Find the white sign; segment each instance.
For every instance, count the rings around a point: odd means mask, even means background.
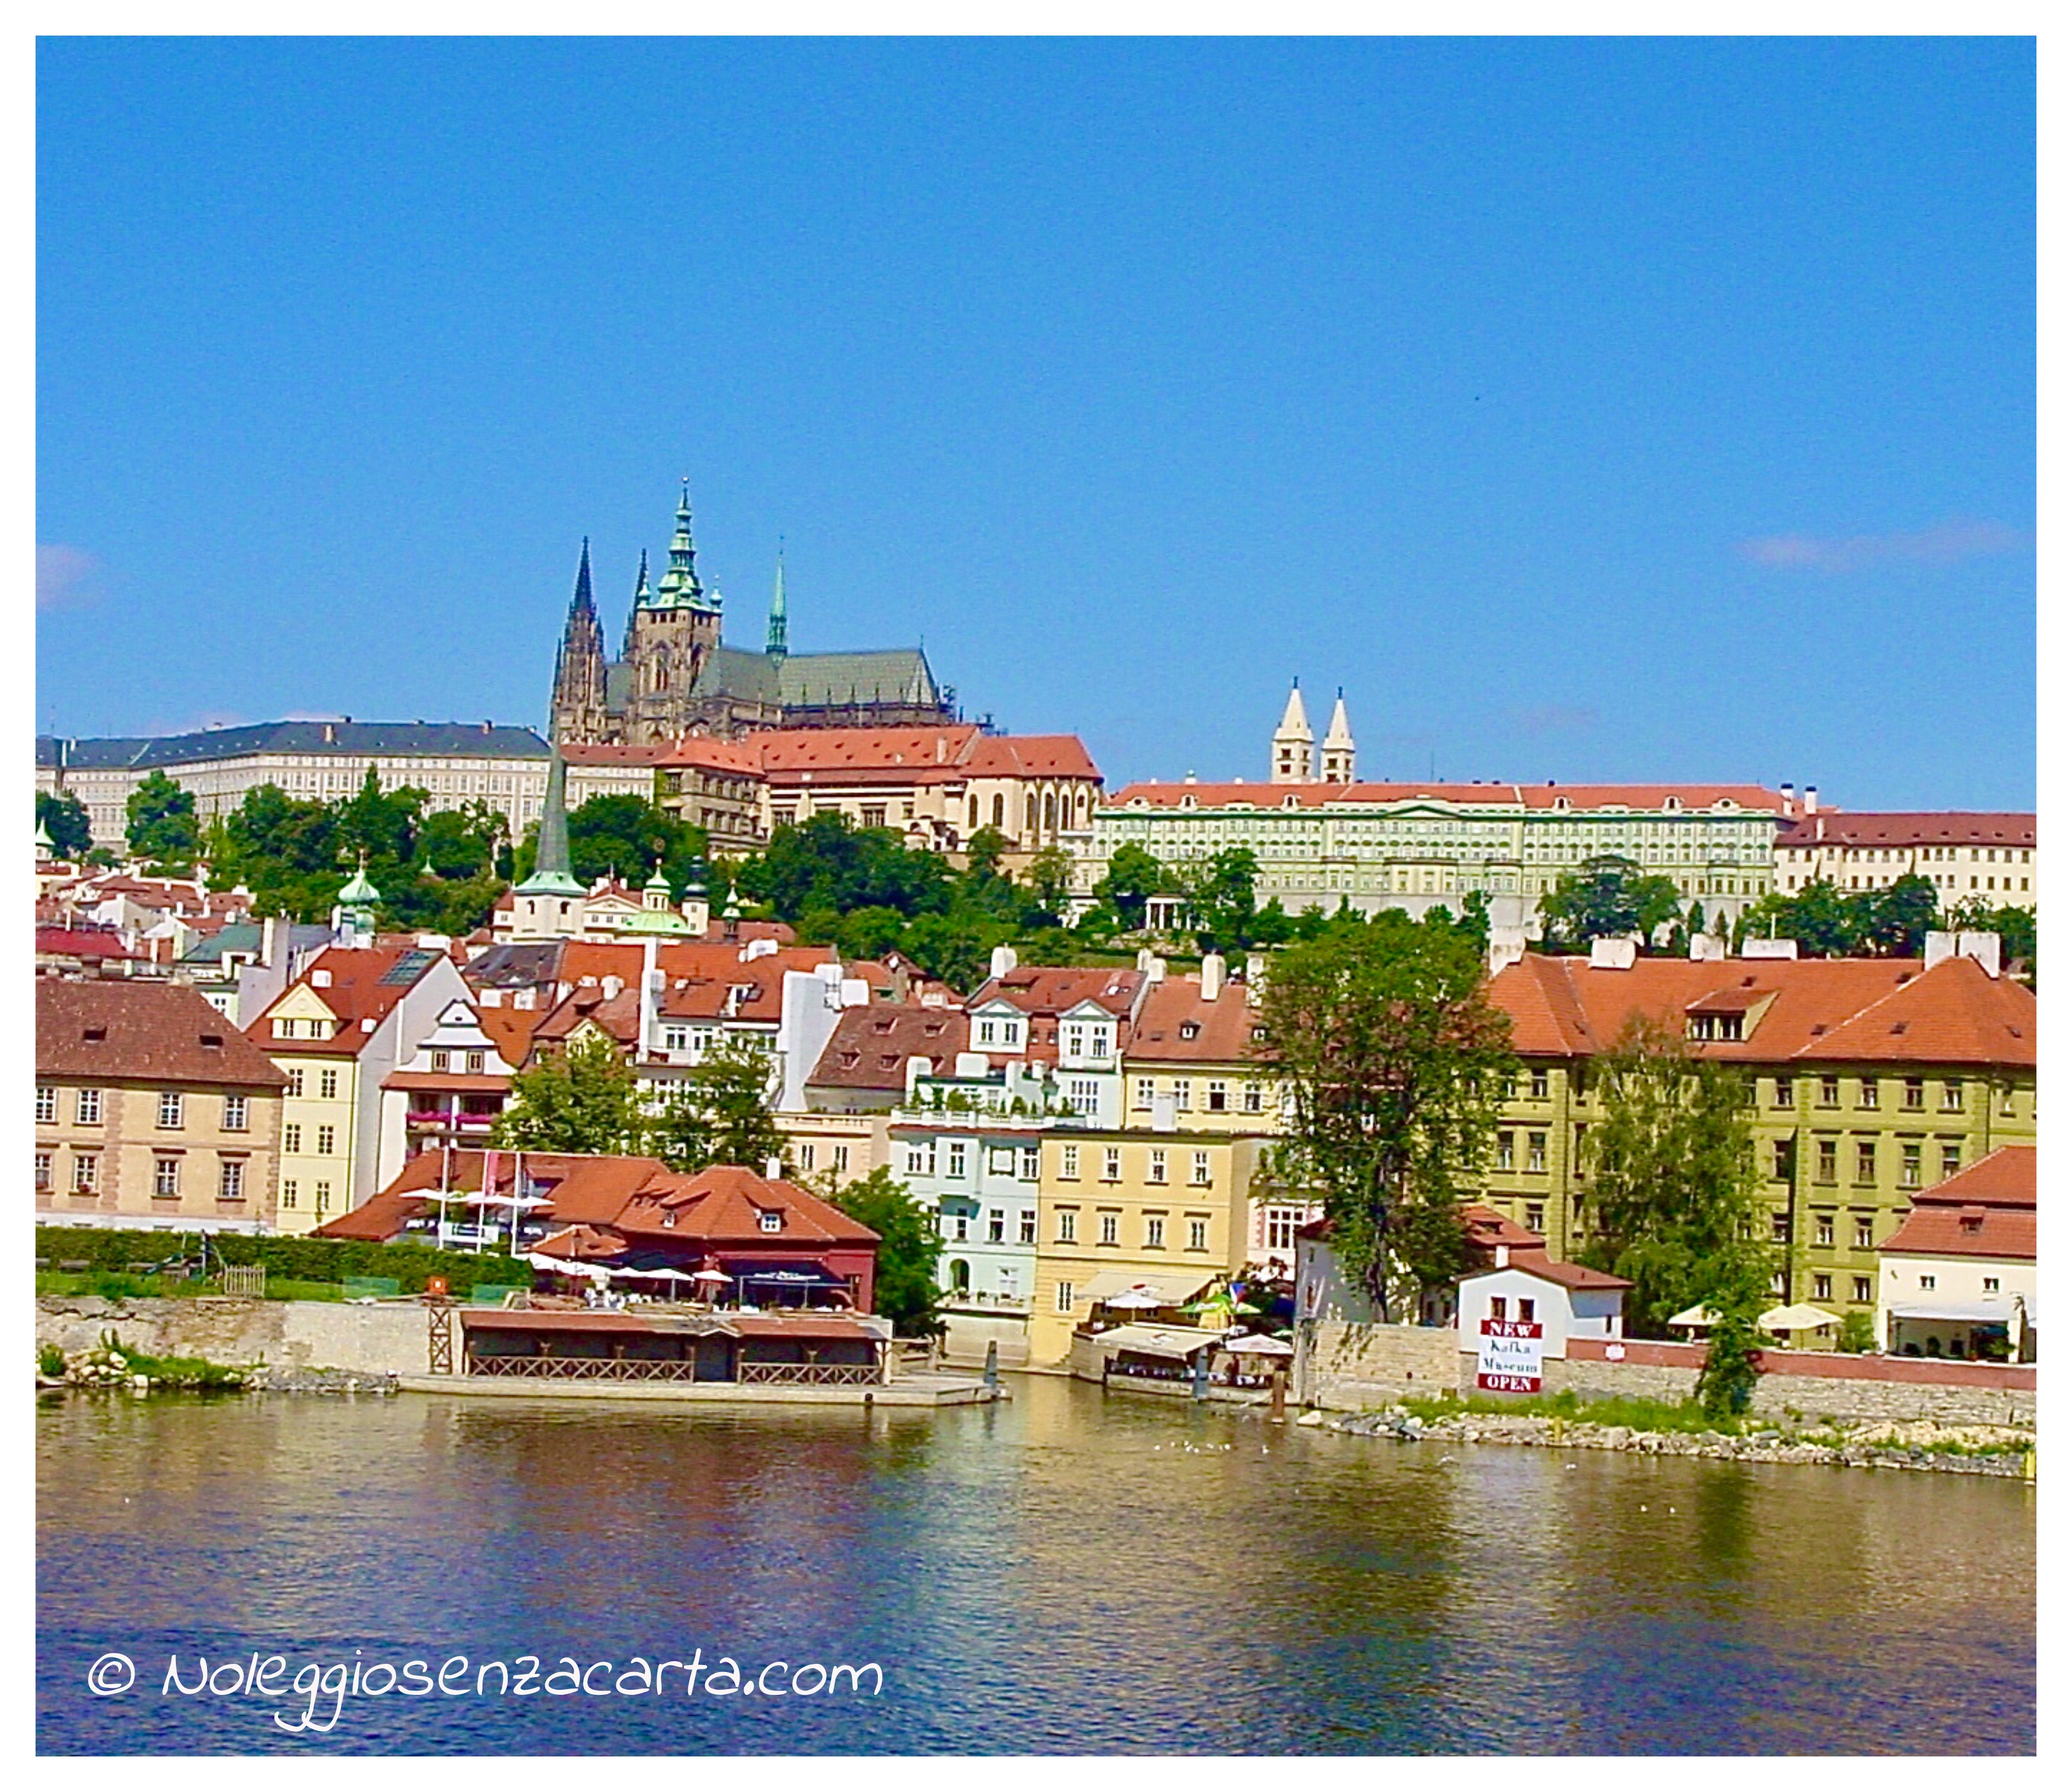
[[[1543,1329],[1540,1322],[1485,1318],[1481,1321],[1478,1355],[1477,1387],[1479,1391],[1536,1394],[1542,1390]]]

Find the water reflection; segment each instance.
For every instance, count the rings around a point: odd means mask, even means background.
[[[606,1753],[2014,1750],[2033,1747],[2033,1521],[2031,1491],[2014,1483],[1575,1453],[1396,1445],[1267,1424],[1260,1417],[1031,1379],[1009,1405],[927,1413],[434,1400],[51,1401],[39,1410],[39,1702],[47,1751],[299,1748],[252,1707],[84,1695],[84,1664],[109,1646],[162,1662],[166,1650],[278,1648],[292,1654],[672,1655],[881,1662],[886,1695],[865,1703],[467,1701],[357,1708],[323,1745],[333,1751]]]

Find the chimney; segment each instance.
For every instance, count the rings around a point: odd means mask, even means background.
[[[1145,972],[1147,984],[1154,985],[1163,982],[1166,974],[1167,966],[1166,959],[1153,954]]]
[[[1018,967],[1018,956],[1012,946],[1003,944],[993,947],[989,964],[989,974],[993,979],[1002,979]]]
[[[282,923],[280,916],[268,916],[261,921],[261,939],[259,957],[260,964],[270,968],[276,964]]]
[[[1637,942],[1630,936],[1595,938],[1591,941],[1590,964],[1592,969],[1626,970],[1631,968],[1637,958]]]
[[[1507,1243],[1499,1243],[1494,1247],[1494,1267],[1499,1270],[1509,1267],[1511,1247]]]
[[[1794,785],[1791,781],[1784,781],[1781,786],[1783,812],[1787,817],[1795,815]]]
[[[607,975],[602,980],[602,986],[605,1000],[615,999],[624,988],[623,980],[616,976]]]
[[[1804,791],[1803,812],[1809,816],[1815,813],[1818,808],[1818,794],[1816,787],[1809,784]]]
[[[763,1176],[766,1181],[775,1181],[782,1179],[783,1173],[783,1167],[781,1159],[772,1157],[766,1159],[763,1168]]]
[[[1212,951],[1204,956],[1202,963],[1200,977],[1201,999],[1206,1002],[1212,1002],[1218,999],[1224,984],[1226,971],[1225,961],[1221,955]]]

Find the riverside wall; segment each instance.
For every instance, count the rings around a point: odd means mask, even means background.
[[[428,1367],[428,1320],[422,1306],[272,1301],[212,1297],[121,1299],[43,1296],[37,1299],[36,1342],[72,1351],[88,1348],[110,1330],[125,1344],[152,1355],[198,1357],[229,1366],[260,1363],[286,1369],[327,1369],[371,1375],[423,1375]]]
[[[2036,1367],[1772,1350],[1760,1353],[1753,1412],[1767,1418],[2033,1426],[2037,1421]],[[1303,1403],[1334,1412],[1367,1410],[1408,1397],[1475,1392],[1476,1355],[1460,1350],[1453,1329],[1317,1321],[1297,1367],[1297,1394]],[[1634,1398],[1676,1403],[1694,1396],[1704,1347],[1653,1341],[1571,1338],[1565,1358],[1549,1356],[1543,1365],[1542,1391],[1549,1395],[1572,1391],[1581,1399]]]

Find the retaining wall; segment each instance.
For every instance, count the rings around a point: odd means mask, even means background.
[[[1335,1320],[1311,1321],[1297,1365],[1297,1393],[1304,1403],[1336,1410],[1355,1410],[1384,1404],[1407,1395],[1429,1396],[1457,1388],[1459,1380],[1456,1334],[1451,1327],[1370,1325]]]
[[[91,1346],[107,1330],[149,1354],[192,1356],[232,1365],[261,1362],[292,1368],[329,1368],[365,1374],[423,1375],[428,1367],[428,1320],[422,1306],[253,1300],[209,1297],[108,1300],[96,1297],[43,1297],[37,1299],[36,1341],[72,1351]]]

